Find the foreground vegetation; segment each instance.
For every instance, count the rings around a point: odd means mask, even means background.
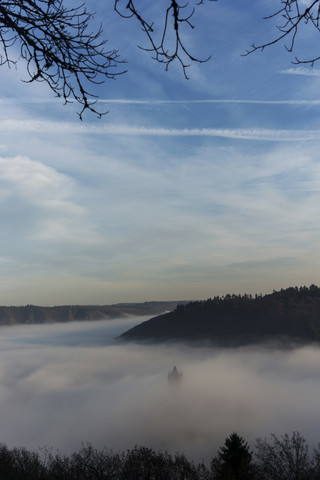
[[[226,346],[235,346],[272,341],[301,343],[320,342],[320,288],[314,285],[308,287],[292,287],[274,292],[268,295],[241,295],[229,294],[221,297],[217,296],[203,301],[195,301],[182,305],[178,305],[173,312],[155,317],[139,325],[124,333],[121,337],[126,340],[135,340],[205,342]]]
[[[159,451],[144,447],[136,447],[123,453],[116,453],[106,449],[96,449],[90,444],[84,446],[78,451],[68,456],[60,454],[54,454],[49,450],[30,451],[24,448],[8,448],[6,444],[0,444],[0,480],[320,480],[320,449],[311,451],[303,437],[298,432],[294,432],[290,435],[286,434],[280,437],[273,435],[268,439],[257,439],[254,455],[244,438],[235,433],[231,434],[208,465],[194,463],[181,454],[172,455],[167,452]]]

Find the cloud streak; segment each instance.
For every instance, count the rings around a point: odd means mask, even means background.
[[[75,188],[75,183],[71,177],[61,173],[53,168],[24,156],[15,157],[0,157],[0,179],[2,203],[3,208],[0,212],[0,217],[4,222],[8,219],[6,235],[14,237],[14,232],[8,227],[20,224],[20,228],[25,240],[31,240],[36,241],[40,239],[59,241],[75,241],[76,237],[89,240],[89,236],[82,233],[82,224],[86,215],[85,207],[75,203],[72,199],[72,193]],[[23,221],[20,211],[23,204],[26,211],[27,221]]]
[[[12,131],[35,132],[50,132],[70,134],[102,135],[123,136],[180,137],[217,137],[243,140],[285,142],[320,141],[320,130],[299,130],[282,129],[238,128],[234,129],[208,128],[177,128],[134,126],[130,126],[125,124],[105,125],[81,125],[74,123],[52,122],[25,120],[26,121],[12,120],[0,121],[0,128],[4,131],[12,132]]]
[[[212,104],[253,104],[260,105],[258,104],[267,105],[314,105],[316,106],[320,104],[320,100],[311,100],[307,99],[303,100],[293,99],[288,100],[256,99],[231,99],[224,98],[220,99],[215,99],[171,100],[155,100],[151,99],[147,100],[125,99],[99,99],[98,102],[110,104],[123,105],[184,105],[188,104],[192,105],[201,104],[199,105]],[[314,72],[314,75],[319,76],[320,74],[320,70]],[[279,73],[292,73],[288,69]]]
[[[275,99],[252,99],[240,98],[186,99],[176,100],[142,99],[118,98],[105,99],[101,98],[96,102],[106,104],[123,106],[130,105],[153,106],[165,106],[204,105],[227,104],[262,105],[293,105],[317,106],[320,104],[320,100],[314,99],[289,99],[285,100]],[[55,99],[36,97],[31,98],[16,98],[12,99],[4,98],[0,98],[0,104],[6,105],[19,104],[32,104],[36,103],[41,104],[47,104],[56,105],[56,100]],[[297,75],[320,76],[320,70],[313,70],[301,69],[301,72],[297,69],[288,69],[278,72],[284,74]]]
[[[320,76],[320,70],[315,68],[309,67],[310,68],[302,67],[296,67],[294,68],[290,68],[282,70],[278,73],[289,75],[298,75],[309,76],[313,76],[315,77]]]

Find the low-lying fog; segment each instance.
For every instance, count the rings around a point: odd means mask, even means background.
[[[69,453],[81,447],[81,443],[91,442],[97,447],[106,446],[116,451],[139,445],[182,452],[193,460],[210,459],[227,436],[234,431],[243,435],[252,446],[256,438],[298,430],[306,439],[310,446],[316,446],[320,440],[319,418],[320,410],[320,348],[307,347],[284,351],[259,348],[219,349],[199,348],[171,345],[151,346],[114,342],[114,337],[143,318],[131,320],[104,321],[89,323],[71,323],[46,326],[24,326],[4,327],[0,329],[0,373],[1,441],[11,446],[24,446],[28,448],[51,446],[63,452]],[[174,361],[183,374],[181,385],[170,385],[166,379]]]

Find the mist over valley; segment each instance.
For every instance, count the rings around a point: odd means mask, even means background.
[[[320,349],[315,345],[286,349],[271,348],[262,345],[234,348],[193,347],[181,344],[142,344],[115,340],[120,334],[149,317],[135,317],[115,320],[91,322],[76,322],[47,325],[22,325],[2,327],[0,341],[0,374],[1,440],[10,446],[41,447],[46,445],[67,453],[78,449],[82,443],[91,442],[97,447],[107,447],[116,451],[142,445],[171,452],[183,452],[191,459],[209,461],[227,436],[235,430],[253,444],[256,438],[298,430],[312,446],[316,446],[320,440],[318,427],[320,382]],[[178,386],[168,383],[168,373],[172,370],[174,362],[184,375]]]

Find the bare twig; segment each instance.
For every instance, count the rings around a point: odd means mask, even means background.
[[[300,0],[281,0],[282,7],[274,13],[266,17],[266,19],[275,18],[281,18],[281,23],[277,27],[279,34],[269,41],[256,45],[257,44],[252,44],[251,48],[246,50],[244,56],[248,55],[256,51],[262,51],[267,47],[271,46],[285,40],[289,41],[284,45],[287,51],[292,53],[294,50],[298,35],[302,26],[311,25],[320,33],[320,0],[311,0],[307,6]],[[294,64],[309,64],[312,66],[320,59],[320,55],[316,55],[308,59],[302,59],[295,57]]]
[[[78,116],[82,119],[84,111],[88,110],[100,116],[107,112],[99,112],[96,108],[96,97],[87,89],[87,85],[101,83],[107,78],[114,78],[124,72],[118,70],[118,66],[121,62],[117,50],[105,51],[106,41],[101,39],[101,27],[95,32],[91,32],[88,27],[94,15],[87,11],[84,5],[74,8],[66,8],[61,0],[11,0],[0,3],[0,42],[2,46],[2,53],[0,57],[0,65],[14,65],[20,57],[26,61],[29,78],[26,82],[44,81],[58,97],[62,97],[65,103],[76,101],[82,106]],[[17,59],[12,59],[9,53],[10,48],[15,44],[19,45],[19,55]]]
[[[154,60],[165,65],[165,69],[168,70],[169,66],[172,62],[177,61],[181,66],[185,77],[187,80],[187,69],[191,62],[203,63],[208,61],[211,57],[200,59],[190,53],[183,39],[181,31],[181,26],[186,25],[192,29],[195,28],[191,21],[197,6],[204,4],[205,0],[197,1],[193,7],[188,3],[183,4],[177,0],[167,0],[167,8],[163,9],[164,13],[163,19],[159,22],[147,21],[136,6],[135,0],[114,0],[114,9],[122,18],[136,18],[139,22],[146,36],[150,47],[145,47],[139,46],[139,48],[151,53]],[[168,39],[173,32],[173,40]],[[211,2],[217,0],[207,0]]]

